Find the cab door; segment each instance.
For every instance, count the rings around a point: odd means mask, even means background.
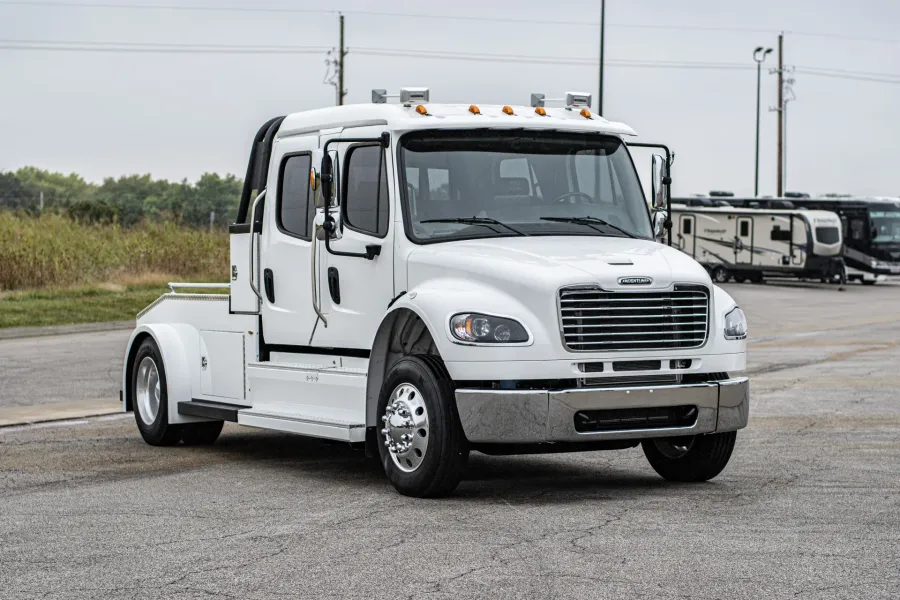
[[[377,330],[390,302],[397,293],[394,288],[394,236],[397,228],[396,189],[392,151],[374,142],[332,142],[327,148],[338,166],[337,170],[334,206],[329,209],[331,216],[336,219],[337,233],[329,240],[330,252],[321,241],[317,250],[321,262],[320,285],[321,307],[326,323],[317,327],[311,345],[343,349],[370,350]],[[345,139],[375,139],[383,133],[382,127],[362,127],[343,130],[339,137]],[[372,259],[362,256],[368,252]]]
[[[263,335],[268,345],[308,345],[316,320],[312,298],[311,234],[315,212],[314,197],[311,180],[311,170],[319,156],[317,135],[278,139],[273,149],[268,180],[264,219],[260,242],[259,267],[259,290],[261,294],[261,311]]]
[[[751,264],[753,260],[753,218],[748,216],[737,217],[736,224],[735,251],[735,264]]]

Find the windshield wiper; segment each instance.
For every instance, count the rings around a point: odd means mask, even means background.
[[[491,218],[483,217],[464,217],[460,218],[431,219],[420,221],[420,223],[456,223],[476,225],[480,225],[488,227],[492,225],[499,225],[520,236],[528,236],[529,234],[523,232],[505,223]]]
[[[630,238],[639,239],[637,236],[625,230],[602,219],[595,217],[587,216],[585,217],[540,217],[540,220],[546,221],[572,223],[580,224],[594,229],[602,233],[604,232],[595,225],[602,225],[613,229]]]

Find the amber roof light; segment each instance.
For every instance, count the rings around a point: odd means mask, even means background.
[[[547,116],[546,108],[539,106],[535,108],[535,113],[540,116]]]
[[[427,108],[423,105],[418,105],[415,110],[418,114],[423,115],[427,115],[428,113]]]

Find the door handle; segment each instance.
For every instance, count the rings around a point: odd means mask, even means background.
[[[272,269],[266,268],[263,273],[264,285],[265,293],[267,298],[269,302],[273,304],[275,303],[274,283],[274,275]]]
[[[332,266],[328,268],[327,274],[328,280],[329,291],[334,304],[339,305],[341,301],[339,275],[338,269]]]

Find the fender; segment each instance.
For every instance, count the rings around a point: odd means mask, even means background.
[[[532,336],[532,345],[539,348],[519,347],[518,351],[540,351],[540,345],[549,344],[550,335],[558,336],[558,332],[544,332],[541,320],[516,298],[495,288],[481,284],[456,279],[430,280],[424,285],[412,290],[396,299],[384,316],[371,346],[367,384],[367,426],[378,425],[376,411],[378,397],[386,374],[396,357],[392,356],[390,344],[392,339],[400,333],[395,325],[404,323],[411,317],[417,317],[427,330],[432,344],[412,348],[408,353],[424,353],[430,349],[437,352],[445,362],[473,360],[498,360],[508,355],[512,348],[462,345],[453,342],[449,330],[449,319],[453,314],[463,311],[477,311],[514,318],[521,321]],[[458,377],[453,371],[452,364],[447,364],[449,375],[453,378]]]
[[[190,401],[192,397],[192,380],[189,367],[191,363],[186,351],[187,345],[184,331],[171,325],[155,323],[139,325],[132,334],[127,346],[123,371],[123,411],[128,412],[133,410],[133,402],[131,384],[131,365],[133,358],[143,340],[149,336],[156,342],[161,354],[166,375],[168,416],[170,423],[187,423],[204,421],[205,419],[181,415],[178,414],[177,404],[181,401]]]

